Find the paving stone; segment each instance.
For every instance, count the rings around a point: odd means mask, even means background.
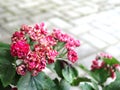
[[[109,47],[104,51],[108,53],[109,53],[114,56],[116,57],[120,56],[120,48],[119,48],[115,46],[111,46]]]
[[[63,5],[64,3],[64,1],[62,0],[51,0],[52,2],[58,5]]]
[[[66,16],[69,16],[71,18],[79,17],[80,16],[79,13],[78,13],[74,11],[69,11],[71,10],[64,12]]]
[[[8,43],[10,42],[10,34],[6,32],[3,28],[0,28],[0,41]]]
[[[85,33],[90,30],[93,29],[90,25],[86,24],[81,24],[77,27],[74,27],[69,30],[71,33],[77,36],[79,36],[81,34]]]
[[[97,8],[92,7],[88,6],[84,6],[86,7],[77,8],[75,11],[80,13],[84,15],[86,15],[92,13],[97,12]]]
[[[4,19],[4,18],[12,16],[9,12],[4,12],[0,14],[0,19]]]
[[[91,67],[92,61],[95,59],[96,55],[97,54],[93,54],[89,56],[88,56],[83,59],[78,61],[77,63],[78,65],[82,64],[83,65],[87,68],[90,69]]]
[[[71,23],[72,23],[77,26],[81,25],[82,24],[87,24],[91,22],[92,19],[93,21],[94,15],[91,16],[88,16],[80,18],[79,18],[72,20],[71,19]]]
[[[108,0],[108,3],[113,4],[120,4],[120,0]]]
[[[91,35],[87,33],[79,37],[86,41],[90,44],[100,49],[104,48],[108,45],[103,41],[98,39],[99,38],[94,37]]]
[[[55,25],[56,25],[56,27],[64,28],[68,28],[73,27],[65,21],[59,18],[52,18],[48,21],[50,22]]]
[[[82,45],[78,48],[77,49],[78,55],[80,59],[88,56],[96,52],[98,50],[92,46],[88,44],[80,44]]]
[[[111,35],[108,33],[98,30],[94,30],[90,31],[91,34],[106,42],[110,44],[113,44],[117,42],[118,40],[114,37],[112,36],[114,35]]]
[[[22,3],[18,5],[20,6],[17,7],[22,8],[26,8],[33,7],[37,5],[39,5],[39,3],[34,1],[35,2],[30,1],[26,1],[26,3]]]

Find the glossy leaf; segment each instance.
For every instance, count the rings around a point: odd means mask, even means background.
[[[84,83],[80,84],[81,89],[84,90],[95,90],[90,84],[86,83],[82,84]]]
[[[10,45],[5,43],[0,42],[0,49],[8,49],[9,50],[10,49]]]
[[[72,85],[74,86],[78,86],[80,82],[90,82],[92,81],[88,78],[84,77],[77,77],[77,78],[73,80]]]
[[[105,87],[104,86],[103,90],[120,90],[120,72],[116,72],[116,77],[115,81],[111,83]]]
[[[120,64],[120,63],[116,58],[112,57],[111,59],[105,58],[103,58],[104,62],[110,65],[116,64]]]
[[[12,64],[12,63],[14,60],[14,58],[10,55],[10,51],[5,49],[1,51],[0,52],[0,78],[3,85],[5,87],[11,83],[13,78],[14,78],[15,74],[16,70],[15,72],[15,68]]]
[[[58,59],[55,63],[55,67],[54,68],[56,72],[59,77],[63,78],[62,71],[63,67],[64,69],[62,62],[59,60]]]
[[[54,90],[55,86],[54,82],[47,76],[46,77],[45,73],[41,72],[36,76],[30,76],[32,75],[28,72],[25,76],[21,77],[17,85],[18,89],[19,90]]]
[[[70,85],[66,80],[62,79],[60,82],[59,86],[59,90],[70,90]]]
[[[73,67],[69,65],[66,65],[64,69],[62,69],[62,74],[65,80],[69,82],[70,83],[72,83],[74,79],[78,76],[78,74],[77,70]]]

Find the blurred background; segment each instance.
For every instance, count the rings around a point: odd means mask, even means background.
[[[81,63],[87,66],[88,67],[90,67],[91,60],[93,60],[97,53],[102,52],[107,52],[115,56],[116,58],[120,59],[120,0],[0,0],[0,41],[7,42],[11,43],[10,42],[10,38],[13,32],[17,30],[23,24],[28,24],[32,25],[36,23],[44,22],[47,24],[47,28],[51,30],[51,29],[56,27],[59,28],[65,32],[70,34],[81,41],[81,47],[78,48],[77,51],[79,55],[79,60],[77,64]]]

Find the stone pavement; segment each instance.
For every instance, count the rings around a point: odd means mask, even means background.
[[[82,63],[88,67],[89,69],[92,58],[93,60],[95,56],[95,55],[100,52],[107,52],[113,55],[117,58],[120,59],[120,41],[119,43],[120,37],[120,0],[0,0],[0,41],[9,42],[10,38],[10,37],[15,30],[16,32],[17,28],[19,28],[21,24],[30,24],[39,23],[43,21],[47,23],[47,27],[50,29],[56,27],[62,29],[63,31],[71,34],[78,39],[81,40],[81,47],[77,49],[79,56],[80,59],[77,64]]]

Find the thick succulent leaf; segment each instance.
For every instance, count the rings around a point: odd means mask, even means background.
[[[88,78],[86,77],[76,77],[78,78],[74,79],[71,85],[74,86],[78,86],[80,82],[90,82],[92,81]]]
[[[4,87],[3,88],[2,84],[0,80],[0,90],[10,90],[12,88],[10,86]]]
[[[105,58],[103,58],[104,62],[105,62],[110,65],[116,64],[120,64],[120,63],[116,58],[112,57],[111,59]]]
[[[81,83],[80,86],[82,90],[95,90],[90,84],[86,83]]]
[[[59,84],[59,89],[57,90],[70,90],[70,85],[66,80],[62,79]]]
[[[37,76],[30,76],[32,75],[28,72],[26,75],[21,77],[17,85],[18,89],[19,90],[53,90],[55,87],[55,83],[47,76],[46,76],[44,72],[40,72]]]
[[[77,78],[78,74],[77,70],[73,67],[68,65],[69,66],[67,66],[63,69],[62,70],[62,74],[65,80],[69,82],[70,83],[72,83],[75,78]]]
[[[6,49],[1,50],[0,48],[1,52],[0,50],[0,78],[3,85],[5,87],[11,83],[15,75],[15,68],[12,64],[12,63],[14,60],[14,58],[10,55],[10,51]]]
[[[62,62],[63,61],[57,60],[55,63],[55,67],[54,68],[56,72],[59,77],[63,78],[62,71],[63,67],[64,69]]]
[[[8,49],[9,50],[10,49],[10,45],[5,43],[0,42],[0,49]]]
[[[115,81],[104,87],[103,90],[120,90],[120,72],[116,72],[116,77]]]

